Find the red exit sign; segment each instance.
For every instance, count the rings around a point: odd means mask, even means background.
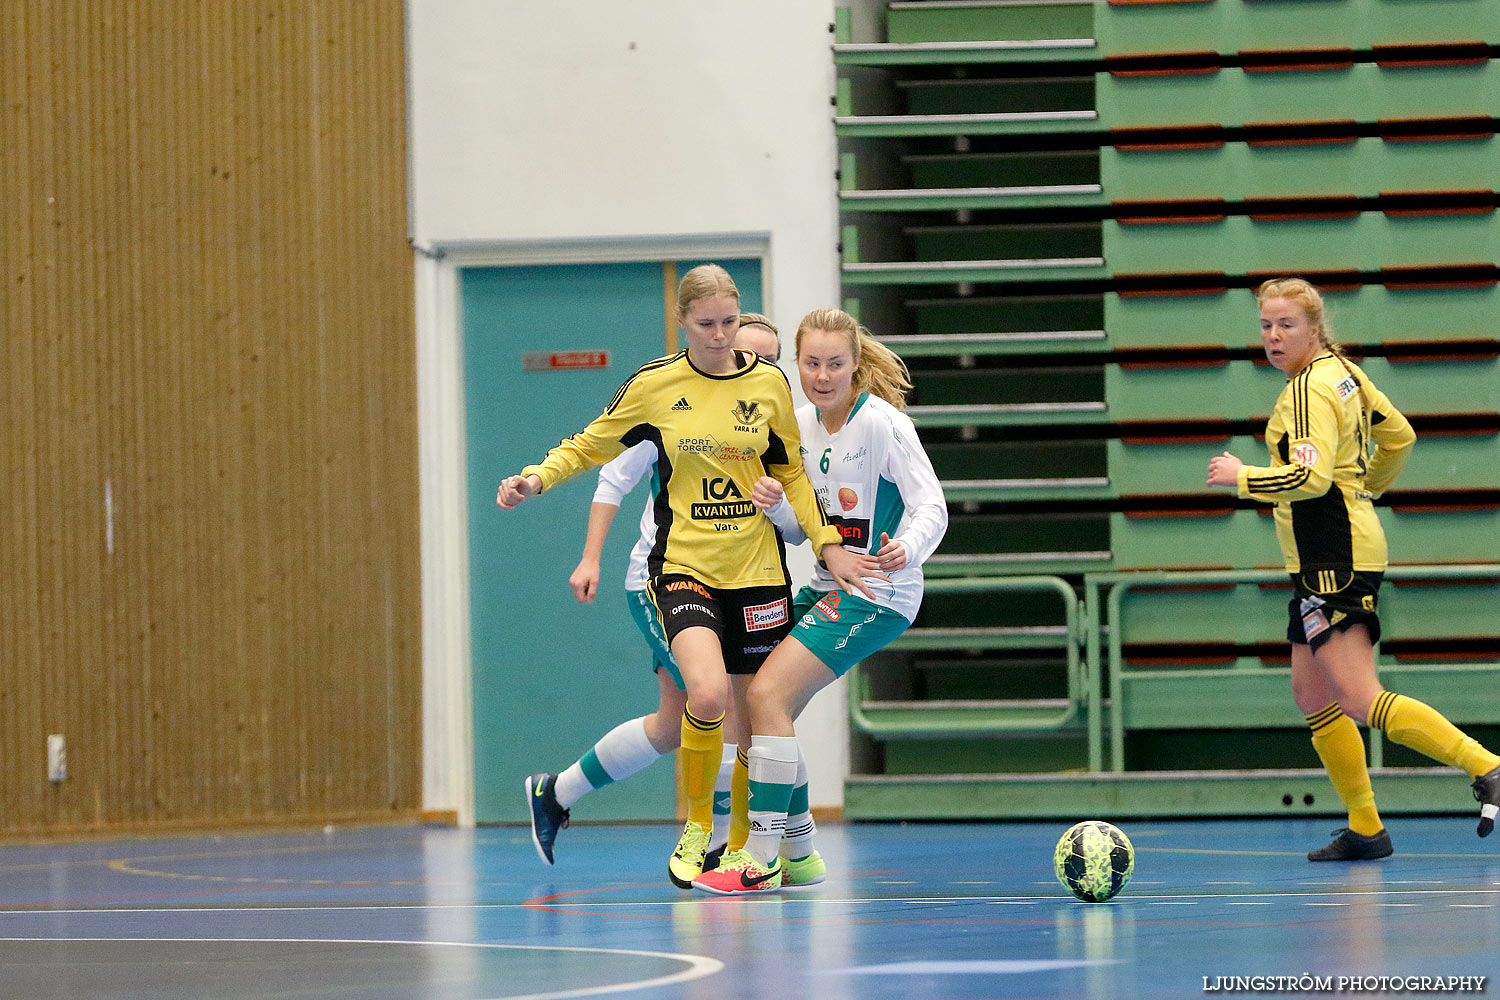
[[[603,369],[609,367],[609,351],[564,351],[562,352],[527,352],[523,354],[523,371],[555,371],[585,369]]]

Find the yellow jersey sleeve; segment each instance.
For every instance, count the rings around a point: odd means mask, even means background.
[[[1417,437],[1406,417],[1372,384],[1366,381],[1365,388],[1371,399],[1370,431],[1375,450],[1368,464],[1364,485],[1373,496],[1380,496],[1406,466]]]
[[[521,472],[522,476],[535,474],[541,479],[543,491],[595,466],[602,465],[615,457],[625,449],[624,435],[643,420],[646,406],[646,394],[641,376],[659,366],[661,362],[654,362],[639,370],[619,389],[606,410],[583,430],[564,439],[548,453],[541,463],[527,466]]]
[[[1324,496],[1333,484],[1339,438],[1339,398],[1325,381],[1312,378],[1308,373],[1294,378],[1277,402],[1276,407],[1287,430],[1287,464],[1273,467],[1242,466],[1238,475],[1237,493],[1240,497],[1265,502],[1290,502]]]

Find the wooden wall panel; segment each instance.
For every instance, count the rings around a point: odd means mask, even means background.
[[[414,325],[407,225],[403,12],[400,0],[28,0],[0,5],[0,279],[4,287],[0,403],[5,474],[0,507],[0,833],[414,814],[420,807],[420,635]],[[47,782],[46,734],[66,736],[68,779]]]

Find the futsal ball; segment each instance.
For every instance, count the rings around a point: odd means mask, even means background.
[[[1103,902],[1118,894],[1130,880],[1134,865],[1134,852],[1132,844],[1122,831],[1107,822],[1092,820],[1078,823],[1066,831],[1058,842],[1054,852],[1054,871],[1059,882],[1079,899],[1089,903]]]

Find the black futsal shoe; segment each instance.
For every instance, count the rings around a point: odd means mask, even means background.
[[[1387,831],[1383,828],[1374,835],[1366,837],[1346,828],[1335,832],[1335,838],[1329,845],[1308,853],[1308,861],[1355,861],[1385,858],[1393,854],[1393,846]]]
[[[532,838],[538,854],[547,865],[554,865],[553,845],[558,830],[569,826],[569,811],[561,808],[555,796],[556,775],[544,773],[526,777],[525,788],[530,813]]]
[[[1482,838],[1487,837],[1494,828],[1497,815],[1500,811],[1500,766],[1473,780],[1471,785],[1475,799],[1481,804],[1481,816],[1477,829],[1478,836]]]

